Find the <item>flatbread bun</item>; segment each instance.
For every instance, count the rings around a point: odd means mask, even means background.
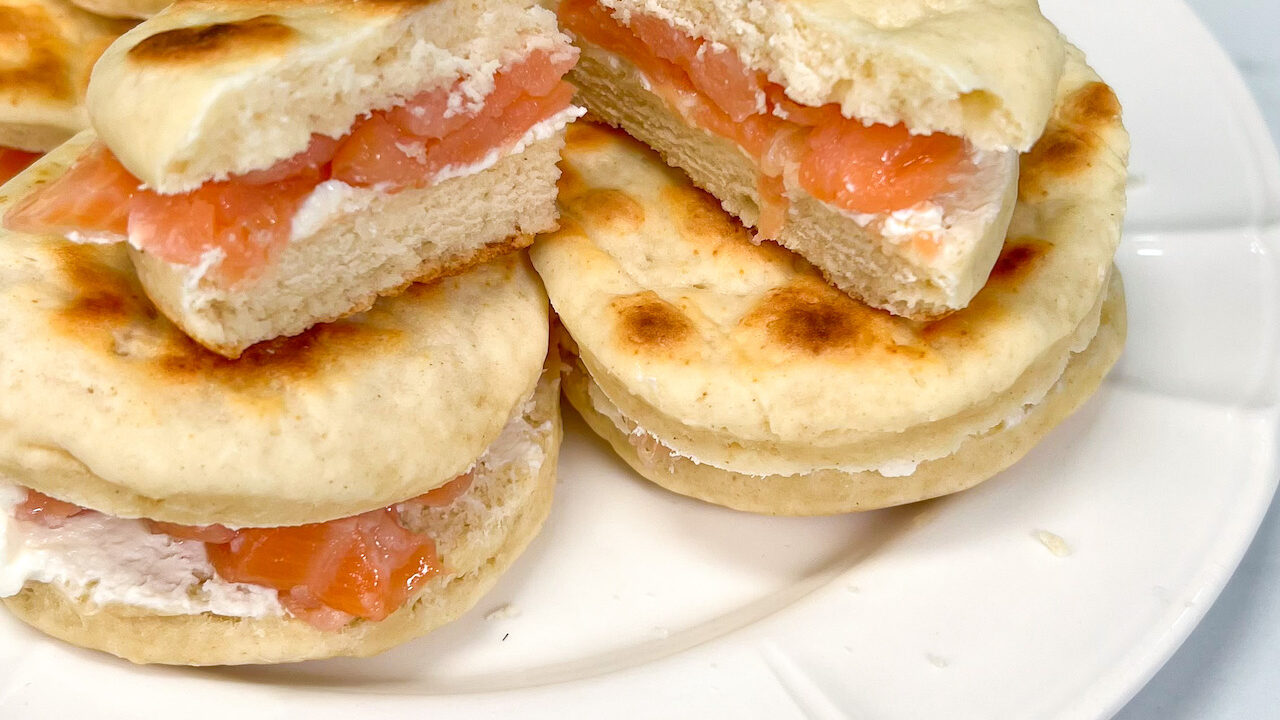
[[[87,101],[93,127],[127,169],[162,195],[189,191],[209,180],[266,168],[307,148],[314,133],[335,137],[345,134],[358,115],[399,104],[423,91],[463,80],[479,92],[502,64],[522,58],[531,50],[567,47],[569,38],[559,33],[553,13],[527,0],[441,0],[425,3],[376,0],[332,0],[231,3],[208,0],[180,0],[114,42],[94,70]]]
[[[359,621],[339,631],[323,631],[293,618],[243,619],[210,615],[160,616],[121,606],[96,607],[67,595],[54,585],[32,584],[3,602],[17,617],[47,634],[77,645],[107,652],[137,663],[212,665],[288,662],[337,656],[368,656],[415,638],[464,614],[494,584],[538,532],[550,509],[560,439],[559,386],[553,370],[541,383],[526,418],[532,428],[541,463],[513,462],[478,469],[471,489],[450,507],[427,511],[413,529],[427,532],[434,538],[448,571],[432,579],[405,607],[380,622]]]
[[[460,275],[408,287],[401,296],[380,301],[367,311],[289,338],[258,344],[234,362],[204,350],[164,318],[144,295],[124,245],[76,245],[61,238],[0,231],[0,330],[7,347],[0,360],[0,475],[55,497],[121,517],[147,517],[176,523],[272,526],[315,522],[356,514],[426,492],[465,471],[498,434],[514,410],[532,391],[547,352],[548,313],[546,295],[523,253],[509,254]],[[61,173],[67,159],[54,152],[38,162],[0,191],[0,214],[27,191]]]
[[[595,433],[604,438],[618,455],[641,476],[673,492],[743,511],[776,515],[810,516],[869,510],[920,501],[968,489],[1014,464],[1094,393],[1122,351],[1126,330],[1125,302],[1119,274],[1115,270],[1096,335],[1084,350],[1073,355],[1060,378],[1041,401],[1031,406],[1014,422],[1004,423],[981,434],[965,438],[954,453],[922,463],[907,476],[887,476],[875,471],[847,471],[826,469],[793,475],[747,475],[699,463],[671,452],[651,436],[635,433],[618,423],[618,414],[578,363],[566,366],[564,380],[566,397]]]
[[[130,28],[134,23],[101,18],[60,0],[0,0],[0,146],[35,152],[47,152],[89,125],[83,102],[92,66],[111,41]]]
[[[944,458],[1043,401],[1058,384],[1073,355],[1089,347],[1111,302],[1111,318],[1124,314],[1118,291],[1107,291],[1124,208],[1124,182],[1128,142],[1114,94],[1072,49],[1059,92],[1059,103],[1043,140],[1022,160],[1019,201],[1007,240],[988,282],[967,308],[936,321],[912,321],[864,306],[826,284],[811,265],[774,245],[752,245],[746,231],[651,152],[613,130],[580,124],[570,129],[561,180],[562,229],[537,243],[531,254],[584,370],[618,418],[682,456],[724,471],[753,476],[803,476],[823,469],[851,475],[868,471],[905,481],[928,462]],[[1100,342],[1096,353],[1109,367],[1119,343]],[[843,509],[857,509],[867,503],[853,495]]]
[[[892,125],[903,123],[917,133],[943,132],[964,137],[985,150],[1028,149],[1041,134],[1053,106],[1064,57],[1064,43],[1055,27],[1041,15],[1037,0],[802,0],[786,2],[756,2],[752,0],[599,0],[623,19],[633,12],[653,15],[695,36],[705,37],[733,48],[748,66],[763,71],[795,100],[806,105],[841,104],[845,116]]]

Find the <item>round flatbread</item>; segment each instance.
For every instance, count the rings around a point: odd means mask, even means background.
[[[32,152],[47,152],[89,125],[83,102],[91,68],[100,55],[114,39],[132,27],[133,23],[99,17],[60,0],[0,0],[0,146]]]
[[[0,476],[60,499],[123,517],[147,517],[176,523],[275,526],[315,522],[356,514],[427,492],[467,470],[533,390],[547,352],[548,312],[544,290],[522,253],[501,258],[458,276],[413,287],[361,314],[252,347],[233,362],[198,347],[158,313],[141,290],[124,245],[90,245],[5,231],[0,232],[0,334],[7,340],[0,363]],[[58,175],[83,147],[77,138],[47,156],[0,192],[0,214],[29,189]]]
[[[428,509],[412,528],[432,536],[448,571],[430,580],[404,607],[381,622],[358,621],[338,631],[322,631],[300,620],[284,617],[257,619],[223,617],[209,614],[164,616],[122,606],[98,607],[49,584],[31,584],[3,603],[19,618],[42,631],[74,644],[108,652],[138,663],[213,665],[288,662],[337,656],[369,656],[411,639],[453,620],[471,608],[496,581],[535,536],[549,513],[560,441],[559,384],[551,370],[524,411],[526,452],[505,457],[489,457],[478,467],[472,487],[449,507]]]
[[[1061,377],[1044,399],[1026,409],[1022,415],[978,435],[965,438],[954,453],[919,464],[908,476],[887,476],[879,472],[826,469],[791,476],[748,475],[701,464],[673,452],[650,434],[635,431],[635,426],[622,419],[580,364],[571,364],[564,377],[566,396],[594,431],[607,441],[617,454],[641,476],[671,491],[739,510],[774,515],[820,515],[876,509],[928,499],[964,490],[985,480],[1015,463],[1095,392],[1123,348],[1126,331],[1124,295],[1118,273],[1113,273],[1112,288],[1102,308],[1101,324],[1087,348],[1072,356]]]
[[[629,434],[637,429],[692,463],[746,476],[805,476],[820,470],[853,476],[868,471],[905,481],[925,463],[946,457],[1042,401],[1059,381],[1073,356],[1089,345],[1099,328],[1123,212],[1127,140],[1115,95],[1071,48],[1050,126],[1038,144],[1023,158],[1018,203],[1007,242],[987,284],[967,308],[934,322],[912,321],[866,307],[827,285],[809,264],[773,245],[752,245],[747,233],[652,153],[616,132],[582,123],[569,131],[561,189],[562,229],[538,242],[531,254],[587,376]],[[1097,352],[1109,367],[1119,349],[1102,342]],[[1112,292],[1112,317],[1123,314],[1123,302]],[[848,497],[845,509],[862,507],[860,499]]]

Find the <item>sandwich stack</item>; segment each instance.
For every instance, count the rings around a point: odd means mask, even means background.
[[[1124,289],[1112,264],[1123,214],[1128,140],[1115,96],[1029,1],[991,3],[750,3],[743,0],[565,0],[558,12],[584,53],[571,75],[590,114],[638,138],[581,123],[570,132],[561,182],[562,224],[531,253],[560,321],[566,396],[588,423],[638,474],[676,492],[751,512],[800,515],[848,512],[911,502],[965,489],[1008,467],[1093,393],[1120,353],[1125,335]]]
[[[529,0],[410,4],[360,0],[236,4],[204,0],[76,0],[104,15],[147,19],[133,28],[46,0],[59,43],[84,51],[62,64],[65,89],[101,54],[85,93],[30,92],[27,114],[0,120],[0,143],[41,153],[66,140],[0,189],[0,327],[9,347],[0,358],[0,599],[18,617],[53,636],[135,661],[200,665],[279,662],[378,652],[456,618],[478,600],[538,532],[549,510],[560,438],[559,391],[639,475],[678,493],[750,512],[795,515],[843,513],[911,502],[970,488],[1015,462],[1096,390],[1124,347],[1124,287],[1112,264],[1123,215],[1128,142],[1115,95],[1040,13],[1035,1],[755,3],[744,0],[563,0],[553,12]],[[38,11],[0,5],[24,23]]]
[[[549,509],[560,437],[558,360],[548,354],[548,298],[522,250],[537,232],[555,228],[556,163],[566,124],[579,114],[561,77],[577,56],[547,9],[515,3],[278,3],[261,6],[182,1],[139,25],[106,49],[87,91],[91,125],[4,186],[0,201],[6,224],[0,244],[0,326],[12,348],[0,357],[0,596],[15,615],[53,636],[140,662],[194,664],[264,663],[379,652],[451,620],[472,606],[536,535]]]

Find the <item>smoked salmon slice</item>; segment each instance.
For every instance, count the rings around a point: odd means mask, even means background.
[[[280,528],[252,528],[239,530],[228,543],[207,543],[208,556],[219,576],[227,581],[256,584],[277,589],[282,601],[293,596],[304,609],[308,600],[349,615],[378,622],[397,610],[426,579],[441,569],[432,538],[410,532],[400,525],[395,510],[386,508],[351,517],[322,523]]]
[[[969,167],[963,139],[943,134],[913,135],[903,126],[869,125],[843,115],[838,105],[808,106],[789,100],[783,87],[747,67],[730,48],[694,37],[656,17],[633,13],[625,26],[594,0],[564,0],[558,12],[565,26],[583,39],[629,60],[645,75],[653,89],[692,124],[737,142],[760,166],[763,178],[781,176],[786,167],[797,167],[800,186],[821,201],[850,212],[881,213],[908,208],[947,191]],[[776,230],[778,192],[775,184],[761,188],[761,196],[770,207],[770,231]]]
[[[56,528],[62,525],[68,518],[92,511],[77,505],[59,500],[27,488],[27,494],[25,500],[16,507],[15,515],[18,519],[38,523],[47,527]]]
[[[63,175],[17,202],[6,214],[3,224],[10,229],[30,233],[67,234],[72,232],[125,235],[128,225],[130,200],[139,190],[139,183],[101,143],[95,143],[78,158]]]
[[[144,519],[150,532],[205,543],[208,557],[218,576],[226,581],[254,584],[275,589],[283,606],[293,615],[322,629],[336,630],[356,618],[380,621],[404,605],[408,598],[443,567],[432,537],[406,529],[400,522],[401,513],[449,506],[472,486],[473,476],[468,472],[427,493],[389,507],[331,521],[290,527],[230,529],[222,525],[191,526]],[[14,511],[17,518],[55,528],[61,526],[67,518],[94,511],[28,489],[26,499]]]
[[[4,184],[21,172],[41,157],[41,153],[33,153],[6,147],[0,147],[0,184]]]
[[[206,184],[186,194],[162,195],[146,190],[102,144],[95,144],[59,179],[31,193],[8,212],[3,223],[11,229],[32,233],[128,238],[135,246],[168,262],[192,266],[214,259],[210,279],[228,288],[259,274],[289,242],[294,216],[318,184],[330,179],[391,192],[433,184],[443,170],[475,164],[494,151],[510,147],[536,124],[568,108],[574,90],[560,79],[576,63],[576,50],[553,54],[540,49],[495,73],[493,89],[479,102],[459,104],[455,87],[425,91],[397,107],[364,115],[341,139],[314,135],[308,149],[271,167]]]

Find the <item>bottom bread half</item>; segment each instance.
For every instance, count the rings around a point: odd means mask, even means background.
[[[1058,382],[1040,402],[1028,408],[1018,423],[1001,425],[965,440],[954,454],[919,464],[912,474],[895,478],[872,471],[852,472],[824,469],[797,475],[748,475],[704,464],[673,453],[654,438],[621,428],[594,404],[603,400],[603,393],[590,391],[594,381],[584,372],[581,362],[566,364],[563,376],[566,397],[595,433],[606,439],[616,453],[640,475],[670,491],[739,510],[774,515],[821,515],[868,510],[914,502],[953,493],[975,486],[1015,463],[1095,392],[1122,351],[1127,330],[1124,291],[1118,272],[1113,272],[1097,332],[1086,348],[1072,356]]]
[[[407,605],[380,622],[358,620],[338,631],[325,631],[290,617],[238,618],[211,615],[156,615],[124,606],[97,607],[68,595],[55,585],[32,583],[3,603],[20,619],[47,634],[76,645],[104,651],[137,663],[158,663],[180,665],[224,665],[281,663],[340,656],[370,656],[422,635],[463,615],[491,588],[537,534],[550,511],[561,435],[557,381],[543,380],[528,415],[539,429],[536,440],[544,459],[538,468],[516,462],[499,469],[485,487],[472,487],[469,507],[435,510],[425,520],[445,561],[465,570],[434,576]]]

